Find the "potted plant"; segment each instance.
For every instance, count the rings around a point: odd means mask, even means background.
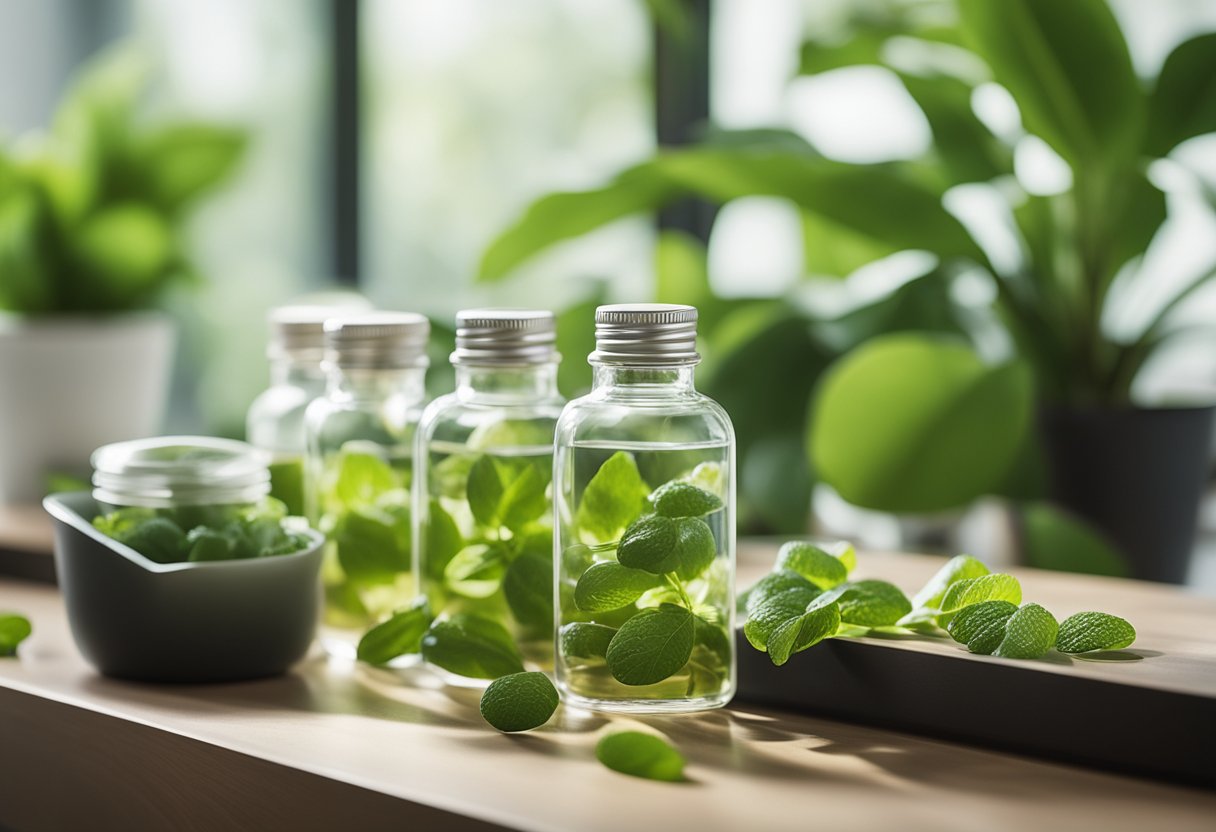
[[[544,196],[488,248],[482,277],[497,278],[538,250],[625,215],[654,209],[690,195],[718,202],[758,195],[788,198],[804,212],[809,268],[846,270],[897,251],[915,249],[935,254],[934,275],[987,282],[994,298],[980,310],[971,307],[951,338],[908,334],[862,347],[818,379],[830,326],[786,302],[780,308],[810,331],[801,350],[783,353],[787,379],[805,370],[819,386],[804,446],[816,475],[854,504],[885,511],[927,513],[956,509],[983,494],[1049,498],[1064,511],[1030,512],[1022,530],[1030,550],[1051,543],[1064,554],[1113,542],[1139,577],[1178,581],[1183,577],[1208,464],[1213,410],[1206,401],[1178,407],[1146,407],[1132,398],[1133,382],[1148,357],[1171,335],[1170,314],[1216,273],[1199,272],[1131,336],[1111,331],[1106,321],[1115,282],[1153,280],[1139,271],[1142,257],[1167,215],[1166,198],[1147,169],[1185,140],[1216,130],[1216,35],[1197,36],[1174,50],[1155,79],[1137,78],[1121,31],[1104,0],[962,0],[942,2],[858,4],[856,14],[803,49],[803,70],[812,73],[854,64],[879,64],[893,71],[919,105],[932,132],[933,147],[922,159],[862,166],[827,159],[784,130],[712,135],[693,147],[663,150],[595,191]],[[989,244],[945,205],[960,186],[979,188],[1008,207],[1007,233],[1019,249],[1017,258],[994,258]],[[1014,148],[1030,137],[1045,144],[1068,166],[1070,183],[1051,192],[1031,192],[1015,173]],[[994,80],[1016,101],[1022,127],[995,132],[971,107],[976,87]],[[910,328],[880,315],[863,322],[872,336]],[[779,386],[762,395],[762,403],[777,406],[789,390]],[[772,337],[767,325],[755,337]]]
[[[64,98],[48,133],[0,143],[0,502],[24,501],[40,497],[50,473],[80,471],[93,448],[117,440],[150,435],[159,430],[167,397],[174,341],[173,321],[154,307],[166,288],[193,278],[183,235],[183,221],[199,199],[230,174],[242,155],[246,139],[239,131],[195,122],[152,123],[141,116],[140,97],[147,85],[147,68],[137,52],[125,47],[105,54],[84,70]]]

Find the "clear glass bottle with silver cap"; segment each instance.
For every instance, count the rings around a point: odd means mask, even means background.
[[[433,612],[442,616],[473,615],[498,623],[512,635],[525,658],[546,669],[552,664],[552,564],[553,532],[551,489],[554,428],[564,402],[558,391],[555,319],[551,312],[536,310],[482,309],[458,312],[455,349],[451,357],[456,373],[456,391],[429,404],[420,423],[416,450],[415,543],[420,572]]]
[[[662,304],[600,306],[596,314],[596,349],[589,358],[595,372],[592,392],[567,404],[557,425],[554,470],[557,653],[555,665],[559,690],[567,703],[599,710],[633,712],[684,712],[719,707],[731,700],[735,687],[734,621],[735,523],[735,440],[730,418],[718,404],[695,390],[697,311],[694,307]]]
[[[351,312],[366,305],[343,301],[342,306],[296,305],[274,308],[269,315],[270,338],[267,353],[270,364],[271,386],[254,399],[247,414],[246,438],[249,443],[270,454],[271,494],[285,504],[291,515],[305,514],[305,455],[304,414],[308,405],[325,392],[326,375],[322,367],[324,352],[324,321],[343,311]]]
[[[330,319],[325,324],[327,386],[325,394],[306,408],[305,431],[308,446],[307,513],[314,526],[328,536],[322,573],[326,602],[322,641],[332,654],[354,657],[359,637],[370,626],[413,599],[418,592],[412,552],[409,492],[413,481],[413,440],[425,398],[426,353],[430,327],[425,316],[401,312],[373,312]]]

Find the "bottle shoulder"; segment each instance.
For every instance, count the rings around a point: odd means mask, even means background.
[[[557,432],[560,443],[612,441],[693,444],[733,444],[735,440],[733,425],[728,414],[716,401],[700,393],[685,394],[668,398],[648,397],[644,400],[598,395],[593,393],[573,400],[566,405],[558,422]]]

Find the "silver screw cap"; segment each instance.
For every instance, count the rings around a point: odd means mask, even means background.
[[[595,321],[596,350],[588,357],[592,363],[613,364],[635,364],[659,366],[693,364],[699,362],[700,357],[696,350],[696,330],[698,313],[695,307],[685,305],[646,303],[598,306]]]
[[[324,356],[325,343],[324,324],[328,319],[342,315],[371,311],[370,303],[356,295],[335,295],[317,295],[315,303],[308,300],[272,308],[267,316],[269,327],[268,358],[272,360],[283,360],[305,363],[320,363]]]
[[[458,312],[456,318],[456,348],[451,357],[451,363],[461,365],[524,366],[556,362],[561,359],[556,350],[556,327],[554,313],[544,310],[516,309],[471,309]]]
[[[408,312],[368,312],[331,318],[324,323],[326,351],[325,363],[344,369],[393,369],[424,368],[428,366],[427,349],[431,325],[427,318],[419,314]]]

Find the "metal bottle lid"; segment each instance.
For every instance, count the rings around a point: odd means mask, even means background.
[[[368,312],[331,318],[324,323],[326,363],[345,369],[392,369],[425,368],[428,364],[427,351],[430,329],[429,319],[419,314],[407,312]]]
[[[544,310],[516,309],[471,309],[458,312],[456,318],[456,348],[451,357],[451,363],[466,365],[523,366],[559,362],[560,356],[556,351],[556,329],[554,313]]]
[[[696,350],[697,309],[690,305],[644,303],[599,306],[596,312],[596,348],[589,358],[592,363],[611,364],[634,364],[660,366],[691,364],[699,362],[700,357]]]
[[[329,293],[310,296],[316,301],[307,298],[299,302],[272,308],[268,314],[269,334],[267,357],[274,362],[283,360],[304,363],[320,363],[324,356],[325,343],[324,324],[330,318],[371,310],[370,304],[362,297],[352,294]]]

